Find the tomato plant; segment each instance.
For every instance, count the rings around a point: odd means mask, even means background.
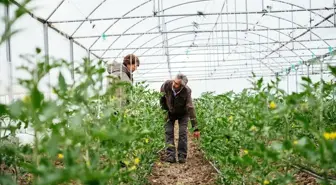
[[[157,157],[156,152],[163,147],[163,131],[162,114],[158,101],[159,93],[148,89],[142,84],[138,84],[134,87],[123,83],[115,83],[103,93],[103,75],[105,71],[102,61],[95,62],[84,59],[82,65],[75,69],[76,81],[66,80],[65,75],[71,71],[58,70],[58,85],[52,86],[53,96],[49,99],[39,88],[42,82],[50,71],[61,69],[71,69],[70,64],[64,60],[50,59],[50,64],[46,63],[42,55],[38,54],[34,56],[24,56],[23,58],[33,65],[19,67],[20,71],[32,75],[28,78],[19,80],[20,84],[27,89],[27,96],[7,105],[0,105],[1,115],[11,120],[10,124],[2,125],[2,130],[8,131],[14,138],[17,131],[25,127],[34,128],[34,142],[28,146],[21,146],[15,143],[9,144],[1,143],[1,163],[10,168],[15,168],[18,173],[3,173],[0,178],[1,184],[13,184],[18,180],[9,176],[17,178],[29,174],[29,179],[24,179],[25,182],[29,181],[33,184],[60,184],[64,183],[83,184],[119,184],[124,183],[131,184],[146,183],[146,176],[150,171],[151,165]],[[117,88],[126,88],[129,98],[128,104],[122,107],[118,106],[114,93]],[[29,147],[23,151],[22,147]]]
[[[314,83],[308,78],[304,78],[303,91],[299,93],[286,94],[283,90],[278,88],[279,78],[265,85],[262,78],[251,81],[254,88],[246,89],[240,93],[229,92],[221,95],[205,94],[196,101],[197,112],[203,134],[201,145],[208,157],[216,163],[221,170],[226,183],[231,184],[238,184],[242,182],[249,184],[257,183],[264,184],[287,184],[293,180],[293,166],[302,166],[309,167],[323,175],[323,183],[332,183],[326,177],[331,174],[335,174],[336,158],[336,140],[334,136],[336,132],[335,108],[336,104],[335,93],[336,84],[323,82]],[[335,77],[336,76],[335,67],[329,67]]]

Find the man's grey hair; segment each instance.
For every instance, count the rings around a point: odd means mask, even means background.
[[[181,73],[177,74],[176,77],[177,79],[181,79],[182,83],[180,83],[184,86],[187,85],[188,81],[188,80],[187,76]]]

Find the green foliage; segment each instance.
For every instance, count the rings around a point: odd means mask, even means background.
[[[6,26],[3,33],[0,33],[0,45],[2,44],[12,36],[21,31],[19,30],[13,30],[12,28],[15,23],[24,15],[28,12],[27,11],[26,6],[32,1],[30,0],[25,0],[19,4],[21,4],[21,5],[15,8],[15,15],[9,15],[14,18],[11,18],[6,16],[4,17],[0,17]],[[9,0],[0,0],[0,5],[8,6],[12,5],[13,2]]]
[[[156,152],[163,147],[163,126],[162,113],[158,102],[159,93],[147,89],[141,83],[134,87],[120,83],[113,84],[106,92],[102,92],[104,67],[102,61],[94,62],[84,59],[82,65],[75,69],[76,81],[72,82],[63,75],[71,71],[63,70],[58,74],[58,84],[52,87],[53,93],[51,97],[40,90],[42,82],[52,70],[62,69],[71,69],[70,64],[62,60],[50,59],[50,64],[45,63],[44,56],[39,53],[35,56],[26,56],[22,57],[29,63],[35,61],[35,67],[23,66],[18,69],[29,74],[29,78],[19,80],[20,84],[27,89],[27,96],[8,105],[0,105],[1,115],[5,115],[11,119],[11,124],[3,126],[3,130],[10,130],[12,136],[23,127],[34,128],[34,142],[30,147],[31,154],[24,154],[23,150],[16,150],[22,146],[15,144],[10,147],[2,145],[0,149],[2,152],[1,159],[6,165],[18,168],[21,176],[27,174],[33,175],[32,184],[47,185],[75,182],[81,184],[143,184],[147,182],[145,178],[151,169],[151,165],[157,157]],[[128,91],[129,103],[123,107],[118,106],[118,97],[114,97],[115,89],[123,87]],[[8,177],[9,173],[5,173],[0,179],[5,184],[9,184]],[[121,163],[127,164],[123,168]],[[22,156],[27,156],[24,161]]]
[[[215,96],[209,93],[196,100],[197,114],[202,132],[201,146],[211,160],[216,162],[222,173],[226,183],[231,184],[239,184],[243,182],[247,184],[263,183],[264,179],[273,184],[287,184],[293,180],[293,165],[298,164],[311,167],[322,174],[336,174],[336,140],[324,135],[330,133],[336,133],[336,120],[335,114],[336,102],[335,97],[336,83],[314,83],[308,78],[304,78],[304,90],[300,93],[287,94],[277,88],[278,80],[269,84],[264,84],[262,79],[252,80],[253,88],[245,90],[241,93],[237,94],[231,92]],[[331,71],[335,71],[335,68],[330,67]]]

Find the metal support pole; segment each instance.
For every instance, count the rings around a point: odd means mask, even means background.
[[[153,15],[155,16],[156,15],[155,4],[155,0],[151,0],[153,1]]]
[[[309,65],[307,65],[307,76],[309,79]]]
[[[267,49],[268,51],[270,47],[269,46],[269,29],[267,29]]]
[[[158,31],[161,32],[161,20],[159,16],[158,17]],[[156,0],[158,1],[158,5],[157,14],[160,15],[161,15],[160,2],[160,0]]]
[[[262,0],[262,12],[265,8],[264,7],[264,0]]]
[[[74,79],[75,81],[75,71],[74,60],[73,45],[73,39],[70,39],[70,61],[72,65],[71,73],[73,81]]]
[[[237,9],[236,0],[234,2],[235,16],[235,29],[238,30],[237,27],[237,13],[236,15]],[[238,33],[236,30],[236,44],[238,44]]]
[[[163,34],[162,34],[164,46],[165,52],[165,54],[167,58],[168,72],[169,72],[170,78],[172,78],[170,62],[169,48],[168,39],[167,29],[165,21],[165,17],[162,17],[162,28],[163,32],[167,32]],[[163,6],[163,1],[161,0],[161,8],[162,10],[164,9]],[[163,14],[164,16],[164,11],[162,11],[162,16]]]
[[[49,64],[49,42],[48,31],[48,27],[47,23],[45,23],[43,24],[44,36],[44,41],[45,57],[45,66],[47,67]],[[48,76],[48,86],[51,85],[50,72],[49,72],[47,76]],[[48,96],[50,99],[51,95],[51,88],[48,87],[47,94],[48,92]]]
[[[312,27],[312,12],[310,11],[310,30]],[[309,0],[309,6],[311,10],[312,3],[311,2],[311,1],[312,0]],[[310,40],[312,40],[312,32],[310,32]],[[334,16],[335,16],[335,15],[334,14]]]
[[[336,27],[336,0],[334,0],[333,7],[334,5],[334,14],[335,12],[334,19],[334,27]]]
[[[258,51],[259,55],[259,58],[261,58],[261,51],[260,53],[261,49],[261,45],[260,42],[261,44],[260,38],[260,34],[259,37],[259,44],[258,42],[259,49],[259,53]],[[259,62],[259,66],[261,69],[261,62]]]
[[[8,97],[10,103],[13,99],[13,76],[12,72],[13,72],[12,66],[11,49],[11,37],[8,37],[7,41],[6,39],[6,56],[8,64],[9,79],[8,88]],[[5,25],[7,30],[10,31],[9,23],[10,17],[9,13],[10,9],[8,4],[7,6],[5,6],[6,25]]]
[[[225,32],[221,31],[221,35],[222,39],[221,38],[222,42],[222,46],[223,45],[222,49],[223,55],[223,63],[225,59],[225,55],[224,52],[225,54],[224,40],[224,33]],[[223,16],[221,12],[221,30],[223,30]]]
[[[88,59],[90,62],[91,58],[91,55],[90,50],[87,50]]]
[[[291,94],[289,92],[289,72],[287,72],[287,94]]]
[[[279,47],[281,47],[280,40],[281,42],[281,35],[279,31],[278,34]],[[278,27],[280,30],[280,25],[281,27],[280,22],[281,21],[279,17],[278,22]],[[279,58],[280,56],[280,51],[279,53]]]
[[[323,62],[321,59],[320,64],[320,69],[321,79],[321,83],[323,80]]]
[[[218,40],[219,36],[218,38],[218,32],[216,32],[216,39],[217,49],[217,53],[220,53],[219,50],[218,44],[219,45],[218,43],[219,41],[218,42],[219,38]],[[219,61],[220,57],[219,59],[220,55],[218,54],[217,55],[217,61]],[[216,30],[217,28],[217,23],[216,25]],[[215,61],[214,64],[215,66]],[[224,54],[223,53],[223,55],[224,55]],[[219,63],[218,64],[219,66]]]
[[[246,30],[248,30],[248,24],[249,26],[248,21],[248,13],[246,13]],[[245,7],[246,12],[248,12],[248,3],[247,2],[249,1],[245,0],[245,5],[246,9]]]
[[[230,30],[229,26],[228,22],[229,24],[229,16],[227,13],[227,33],[228,37],[227,35],[228,45],[228,53],[232,52],[230,50],[230,34],[229,30]],[[228,2],[227,0],[226,7],[226,11],[228,14]]]
[[[298,69],[296,69],[296,74],[295,78],[296,82],[296,93],[298,93]]]
[[[292,32],[291,35],[293,39],[294,37],[294,19],[293,21],[294,17],[293,12],[291,12],[291,16],[292,28]],[[294,42],[292,42],[292,49],[294,49]],[[293,9],[293,4],[291,7],[292,11]]]

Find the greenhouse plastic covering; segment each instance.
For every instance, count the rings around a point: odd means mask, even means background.
[[[335,65],[335,61],[329,56],[333,53],[336,46],[336,35],[335,0],[156,0],[55,0],[51,1],[41,0],[35,0],[29,4],[28,9],[31,13],[23,18],[15,25],[15,29],[23,29],[20,33],[11,38],[11,58],[14,83],[16,78],[23,76],[14,69],[24,63],[19,54],[33,53],[36,47],[41,48],[43,52],[48,51],[50,56],[75,61],[75,65],[80,65],[80,61],[84,56],[93,59],[101,59],[108,63],[113,61],[122,62],[123,57],[128,54],[133,53],[139,56],[141,63],[134,75],[136,81],[147,81],[151,87],[158,89],[163,82],[181,72],[188,76],[190,85],[197,94],[206,91],[213,91],[238,90],[248,85],[246,79],[252,76],[252,71],[259,77],[271,78],[277,75],[285,78],[281,85],[294,92],[297,88],[297,75],[301,76],[310,75],[319,79],[322,73],[324,78],[329,78],[327,70],[327,64]],[[8,59],[6,55],[6,44],[0,48],[1,96],[7,95],[10,80]],[[18,96],[25,93],[18,85],[13,85],[12,93]],[[21,2],[17,0],[16,5],[10,5],[10,15]],[[3,17],[5,7],[1,7],[0,16]],[[56,71],[51,77],[51,81],[55,80]]]

